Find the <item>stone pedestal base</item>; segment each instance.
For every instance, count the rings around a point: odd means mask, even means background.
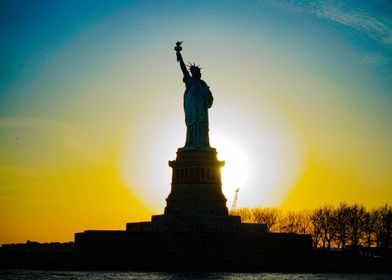
[[[224,161],[217,160],[217,153],[215,149],[207,150],[178,150],[176,160],[169,162],[169,166],[173,169],[172,176],[171,191],[166,200],[167,204],[164,213],[176,216],[191,215],[201,215],[228,216],[228,211],[226,204],[226,199],[222,192],[221,174],[220,169],[224,165]]]

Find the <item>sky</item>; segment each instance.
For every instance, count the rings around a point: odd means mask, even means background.
[[[55,241],[72,241],[74,233],[89,229],[125,229],[126,222],[149,220],[152,214],[162,214],[170,188],[170,171],[167,161],[175,159],[177,148],[184,146],[186,130],[182,105],[184,86],[180,69],[173,49],[176,41],[183,41],[183,56],[185,61],[200,63],[202,75],[214,95],[214,103],[209,112],[211,145],[217,149],[219,159],[227,162],[222,171],[224,193],[231,208],[236,188],[240,188],[237,207],[273,206],[291,210],[314,208],[325,204],[358,203],[370,208],[392,203],[392,3],[388,1],[190,1],[60,1],[54,0],[20,1],[2,0],[0,7],[0,244],[33,240],[42,242]]]

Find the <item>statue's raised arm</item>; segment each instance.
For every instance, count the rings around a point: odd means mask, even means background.
[[[178,41],[174,49],[176,52],[177,60],[180,64],[180,67],[183,73],[184,77],[189,78],[190,76],[190,75],[184,62],[181,53],[182,48],[181,46],[182,42]]]

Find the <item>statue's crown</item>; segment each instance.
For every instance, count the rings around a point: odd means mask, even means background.
[[[193,64],[189,62],[188,66],[190,71],[192,72],[195,71],[201,72],[200,71],[202,68],[201,69],[198,64],[197,66],[194,62]]]

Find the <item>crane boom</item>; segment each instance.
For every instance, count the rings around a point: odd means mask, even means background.
[[[232,210],[231,208],[232,211],[236,209],[238,198],[238,193],[240,189],[241,188],[237,188],[235,192],[235,195],[232,206]]]

